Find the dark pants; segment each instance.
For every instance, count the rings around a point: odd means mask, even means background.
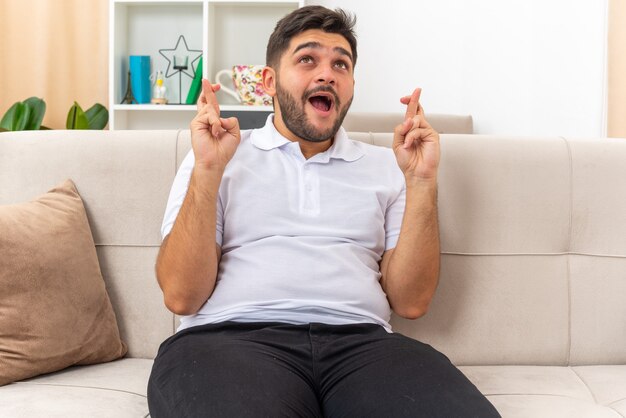
[[[195,327],[184,330],[166,340],[160,347],[148,384],[148,401],[151,418],[174,417],[290,417],[385,417],[498,417],[497,411],[466,377],[443,355],[430,346],[398,334],[389,334],[379,325],[367,324],[334,326],[325,324],[293,325],[274,323],[245,323],[226,322]]]

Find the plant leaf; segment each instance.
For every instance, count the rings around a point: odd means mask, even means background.
[[[40,98],[36,97],[30,97],[23,102],[30,108],[30,116],[24,129],[27,130],[39,130],[46,110],[46,105],[44,101]]]
[[[102,105],[97,103],[90,108],[85,112],[88,121],[89,129],[102,130],[107,125],[109,116],[108,110]]]
[[[10,131],[19,131],[24,130],[29,118],[30,114],[30,107],[22,102],[16,102],[6,113],[0,122],[0,127],[4,128]]]
[[[29,106],[23,102],[17,106],[16,114],[17,118],[15,119],[14,130],[18,130],[21,131],[26,129],[26,126],[30,117],[31,110]]]
[[[22,102],[16,102],[7,111],[2,118],[2,121],[0,121],[0,127],[1,127],[10,131],[23,131],[30,114],[30,109],[27,105]]]
[[[89,124],[84,112],[78,103],[74,101],[74,105],[69,110],[66,125],[66,129],[89,129]]]
[[[9,108],[0,121],[0,127],[7,130],[11,131],[12,129],[12,124],[16,108],[19,103],[20,102],[16,102]]]

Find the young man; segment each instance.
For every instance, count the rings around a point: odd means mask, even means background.
[[[275,112],[261,129],[241,132],[236,118],[222,119],[214,92],[220,88],[204,80],[197,115],[191,123],[192,150],[180,167],[171,192],[162,231],[164,239],[157,262],[157,275],[168,309],[183,316],[179,331],[161,345],[149,382],[148,397],[151,417],[423,417],[499,416],[493,407],[444,355],[422,343],[391,332],[388,322],[392,308],[400,317],[417,318],[426,312],[437,285],[439,269],[439,244],[436,201],[439,136],[425,120],[418,89],[400,100],[407,106],[406,117],[395,129],[393,151],[349,140],[340,125],[352,101],[357,53],[353,20],[343,12],[312,6],[298,9],[279,22],[269,41],[263,80],[265,91],[273,97]]]

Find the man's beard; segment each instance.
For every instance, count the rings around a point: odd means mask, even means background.
[[[282,88],[281,84],[277,80],[276,91],[277,97],[280,107],[282,119],[288,129],[299,138],[311,142],[322,142],[334,137],[341,126],[354,97],[352,97],[342,110],[341,103],[335,91],[331,87],[325,86],[321,86],[304,92],[301,98],[301,103],[299,106],[294,97],[289,92]],[[337,118],[333,126],[325,130],[319,130],[310,123],[305,113],[304,108],[309,97],[313,94],[319,92],[328,92],[334,96],[334,105],[339,113]]]

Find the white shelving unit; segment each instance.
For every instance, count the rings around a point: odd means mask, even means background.
[[[158,53],[159,49],[174,48],[180,35],[184,35],[189,49],[202,50],[203,60],[203,77],[213,81],[216,73],[237,64],[264,64],[267,41],[278,19],[305,4],[302,0],[109,0],[109,129],[171,129],[186,128],[194,115],[196,106],[180,104],[157,105],[145,104],[121,104],[127,87],[130,55],[149,55],[151,59],[151,73],[167,70],[167,60]],[[223,112],[270,112],[272,107],[260,106],[256,107],[239,105],[228,95],[218,92],[217,96]],[[179,79],[176,75],[164,80],[170,103],[179,103]],[[185,101],[192,78],[182,75],[182,101]]]

